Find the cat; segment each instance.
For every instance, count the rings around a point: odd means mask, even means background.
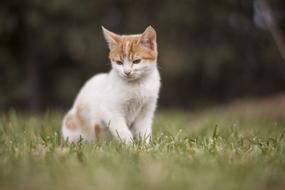
[[[157,62],[158,50],[157,52],[156,30],[151,26],[147,27],[142,34],[128,35],[121,35],[113,33],[102,26],[103,33],[109,48],[109,58],[112,66],[110,73],[97,74],[87,81],[77,96],[73,106],[65,116],[62,123],[62,134],[64,139],[70,142],[78,141],[80,139],[91,141],[95,139],[103,128],[107,128],[114,137],[127,144],[132,143],[135,138],[143,139],[146,143],[150,142],[152,134],[152,123],[157,104],[160,87],[160,75],[158,69]]]

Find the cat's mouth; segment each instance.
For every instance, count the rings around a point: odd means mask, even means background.
[[[129,81],[132,81],[137,79],[137,78],[134,74],[132,75],[125,75],[124,73],[123,77]]]

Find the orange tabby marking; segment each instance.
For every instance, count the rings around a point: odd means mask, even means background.
[[[141,36],[122,36],[120,41],[119,41],[118,45],[111,50],[109,56],[111,60],[116,61],[123,61],[125,57],[126,58],[130,61],[132,61],[138,59],[142,59],[153,60],[157,58],[157,52],[151,50],[143,47],[142,46],[140,43]]]
[[[85,120],[84,115],[88,112],[88,108],[85,106],[81,104],[79,104],[76,109],[76,110],[75,114],[69,114],[66,119],[66,127],[72,130],[75,130],[80,128],[84,128],[85,124]]]
[[[99,124],[96,124],[95,127],[95,132],[96,138],[98,138],[101,132],[101,128]]]

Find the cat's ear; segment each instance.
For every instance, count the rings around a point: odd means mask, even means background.
[[[103,34],[107,42],[110,49],[111,49],[117,45],[120,41],[121,39],[120,35],[114,33],[108,30],[102,26],[102,28]]]
[[[143,46],[152,50],[156,50],[156,33],[155,29],[151,26],[148,26],[142,34],[141,39],[141,43]]]

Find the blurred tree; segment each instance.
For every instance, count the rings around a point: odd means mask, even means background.
[[[37,10],[35,10],[34,6],[31,0],[26,0],[24,4],[17,4],[19,12],[19,28],[20,34],[19,39],[20,37],[21,54],[20,56],[25,68],[26,80],[26,96],[28,108],[32,111],[35,112],[39,111],[41,107],[41,96],[40,91],[41,93],[40,84],[40,66],[38,58],[38,43],[37,45],[38,30],[36,22],[35,14],[37,14]]]
[[[277,25],[270,6],[267,1],[268,0],[259,0],[255,2],[257,2],[259,9],[257,8],[257,11],[260,10],[261,13],[264,21],[274,40],[279,50],[284,62],[285,62],[285,42],[284,38],[280,29]]]

